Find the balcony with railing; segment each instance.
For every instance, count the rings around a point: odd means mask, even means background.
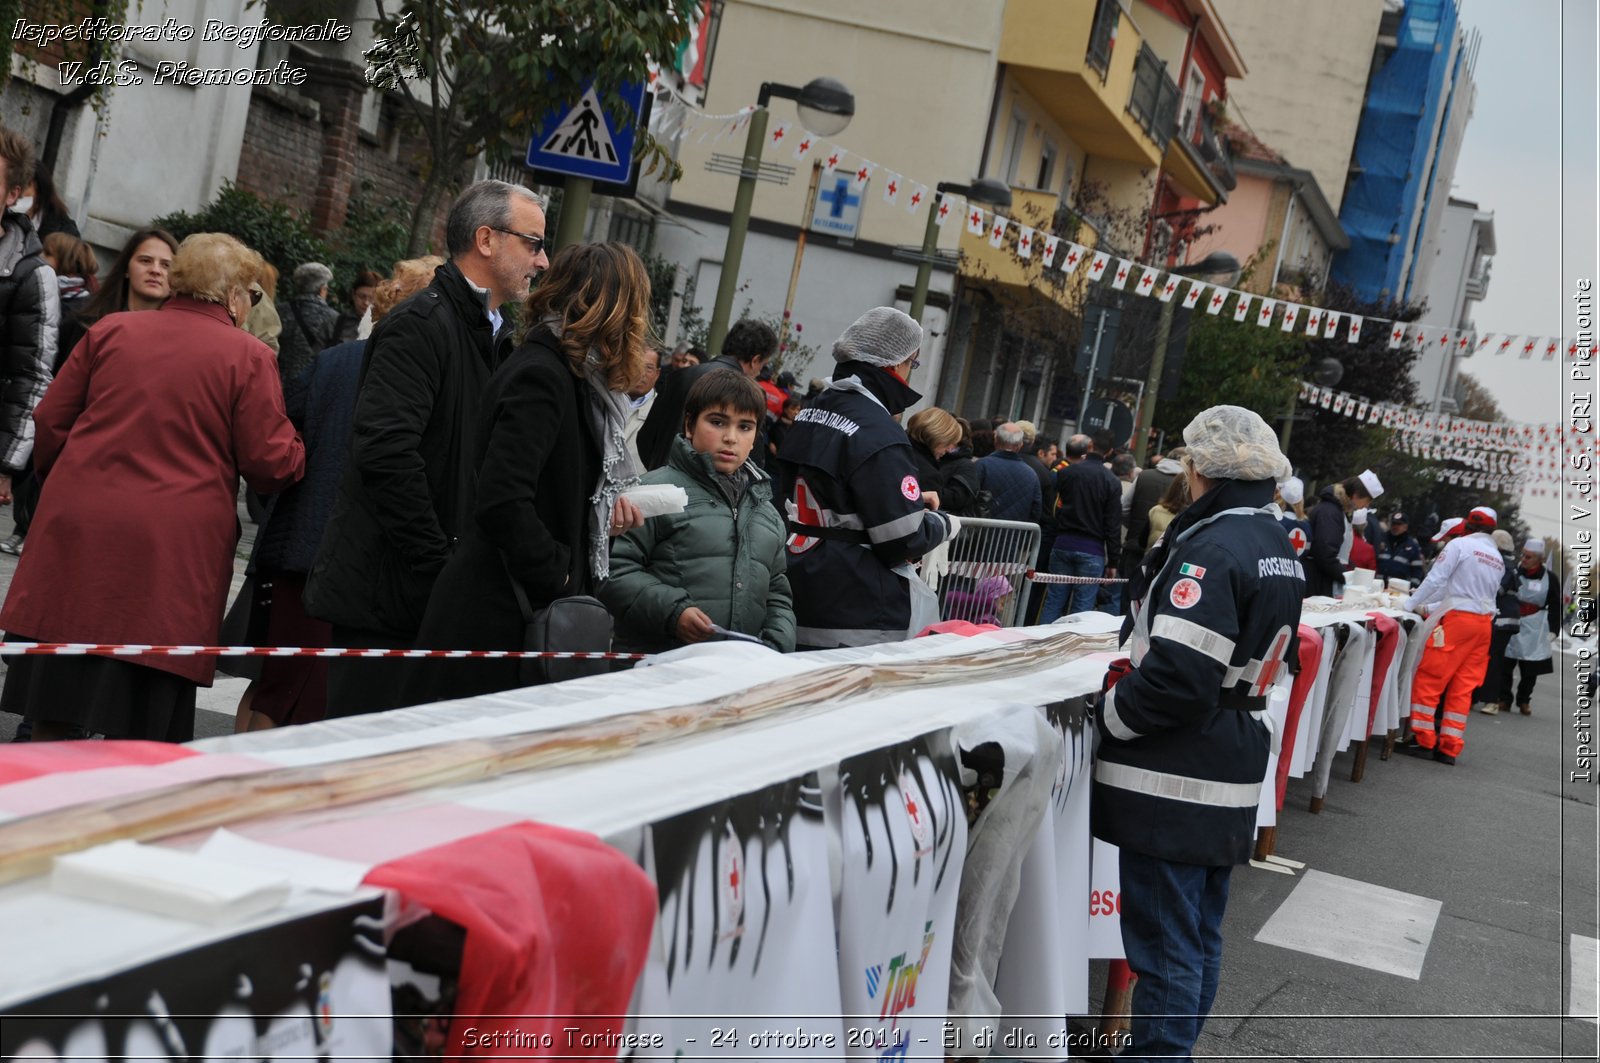
[[[1175,132],[1179,98],[1179,91],[1175,82],[1167,72],[1165,64],[1148,44],[1141,44],[1134,66],[1134,79],[1127,109],[1147,135],[1164,151]]]
[[[1226,138],[1218,134],[1211,113],[1203,106],[1196,105],[1186,112],[1184,121],[1168,144],[1162,164],[1167,173],[1185,192],[1209,205],[1226,200],[1226,195],[1238,185],[1231,151]]]
[[[1103,82],[1107,77],[1117,34],[1117,28],[1120,16],[1120,6],[1116,0],[1097,0],[1086,56],[1088,66],[1099,73]]]

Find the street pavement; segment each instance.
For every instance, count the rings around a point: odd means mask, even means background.
[[[1472,714],[1459,764],[1450,767],[1397,754],[1386,762],[1370,754],[1362,783],[1349,782],[1353,751],[1337,756],[1322,813],[1310,814],[1311,780],[1291,780],[1279,822],[1277,854],[1307,865],[1291,875],[1242,866],[1233,874],[1219,993],[1195,1058],[1331,1060],[1386,1058],[1474,1060],[1596,1058],[1597,786],[1566,781],[1577,749],[1570,716],[1575,706],[1574,657],[1557,656],[1557,674],[1540,680],[1530,716]],[[199,691],[196,736],[227,734],[245,681],[219,675],[215,686]],[[238,592],[255,528],[241,508],[242,531],[230,600]],[[0,553],[0,595],[7,589],[18,559]],[[1106,964],[1092,965],[1093,1008],[1098,1011]],[[12,737],[18,717],[0,713],[0,741]],[[0,511],[0,537],[11,534],[9,509]]]

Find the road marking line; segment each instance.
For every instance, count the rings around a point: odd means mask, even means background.
[[[1571,984],[1568,1015],[1593,1023],[1600,1024],[1600,983],[1600,963],[1596,963],[1600,955],[1600,940],[1572,933],[1569,948],[1571,958]]]
[[[1420,977],[1442,902],[1314,870],[1307,870],[1295,888],[1255,937],[1257,941],[1416,980]]]

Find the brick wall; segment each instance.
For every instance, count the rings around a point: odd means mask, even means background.
[[[346,124],[336,131],[324,117],[322,106],[296,95],[258,87],[253,93],[240,158],[237,185],[267,200],[285,203],[316,223],[328,219],[331,194],[326,185],[348,173],[348,196],[361,196],[363,183],[371,185],[370,196],[381,202],[396,199],[408,204],[416,202],[423,188],[421,160],[427,156],[426,143],[418,136],[395,131],[396,105],[386,103],[380,125],[381,139],[361,130],[351,142]],[[431,239],[432,249],[442,254],[444,243],[444,221],[454,192],[447,192],[439,205]],[[327,160],[330,151],[349,158],[349,168],[330,165]],[[464,164],[458,178],[463,182],[471,177],[471,164]],[[398,137],[392,156],[387,144]],[[321,196],[323,211],[316,209]]]

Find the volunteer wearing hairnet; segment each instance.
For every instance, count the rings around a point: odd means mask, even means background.
[[[1216,406],[1199,413],[1183,432],[1189,452],[1182,462],[1194,501],[1169,527],[1132,583],[1133,613],[1123,632],[1132,636],[1130,666],[1105,694],[1096,719],[1100,740],[1092,790],[1091,819],[1094,836],[1120,847],[1121,927],[1127,960],[1138,978],[1133,993],[1129,1058],[1166,1057],[1187,1059],[1215,998],[1221,961],[1221,929],[1232,866],[1249,861],[1271,737],[1266,699],[1294,653],[1305,575],[1271,504],[1275,485],[1291,471],[1271,430],[1257,414],[1238,406]]]
[[[1500,708],[1509,708],[1512,692],[1512,673],[1514,668],[1521,668],[1515,696],[1517,708],[1523,716],[1531,714],[1531,696],[1538,677],[1553,671],[1552,637],[1560,631],[1563,612],[1563,593],[1559,582],[1546,564],[1546,543],[1542,539],[1530,538],[1524,546],[1516,572],[1519,626],[1506,647],[1504,667],[1500,679]]]
[[[1288,536],[1297,557],[1302,556],[1309,545],[1311,526],[1305,515],[1303,481],[1297,477],[1291,476],[1276,486],[1274,503],[1279,509],[1278,520]]]
[[[894,417],[921,398],[907,383],[923,338],[920,324],[892,307],[876,307],[849,326],[834,344],[835,373],[821,394],[799,414],[779,445],[777,474],[789,520],[788,573],[793,595],[798,649],[865,645],[907,638],[940,619],[936,598],[909,563],[956,533],[958,518],[937,512],[937,496],[920,485],[911,443]]]

